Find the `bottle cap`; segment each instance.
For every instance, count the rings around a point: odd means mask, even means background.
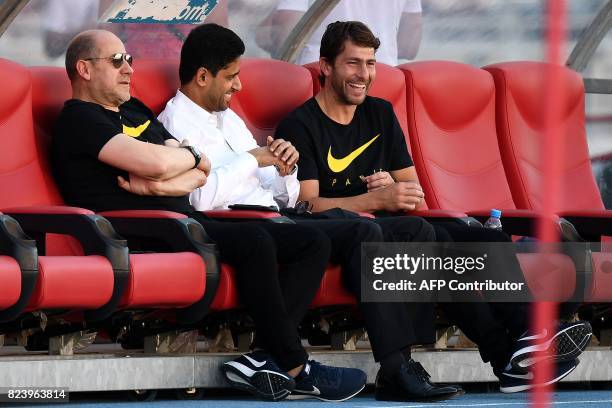
[[[496,209],[492,209],[490,213],[490,215],[491,217],[500,218],[502,214],[502,212],[501,211]]]

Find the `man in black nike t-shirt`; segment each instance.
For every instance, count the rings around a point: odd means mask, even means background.
[[[321,91],[287,116],[277,127],[275,136],[289,141],[295,145],[300,154],[298,177],[300,181],[300,200],[310,201],[315,212],[337,207],[358,212],[370,212],[384,217],[394,213],[420,209],[424,196],[403,133],[390,103],[379,98],[368,96],[369,87],[376,76],[376,64],[375,53],[381,43],[362,22],[348,21],[329,24],[321,41],[320,56],[320,77]],[[490,362],[504,392],[514,392],[526,390],[536,386],[525,373],[537,360],[530,358],[533,337],[529,333],[529,304],[515,303],[454,302],[441,304],[446,316],[478,345],[483,361]],[[578,364],[577,357],[587,345],[591,330],[587,322],[578,322],[567,325],[562,323],[553,335],[537,340],[539,349],[549,351],[549,357],[558,361],[553,381],[557,381],[569,374]],[[465,227],[457,223],[434,224],[437,241],[478,242],[511,241],[506,234],[488,229]],[[401,373],[386,372],[382,370],[376,380],[376,396],[382,399],[403,400]],[[507,251],[495,261],[514,272],[515,280],[523,278],[515,253]],[[572,344],[580,345],[567,354],[549,346],[565,336],[571,337]],[[492,273],[498,270],[488,265]],[[383,226],[394,228],[392,223]]]
[[[259,344],[263,349],[238,358],[230,363],[235,375],[242,378],[243,389],[268,400],[285,399],[295,387],[295,378],[307,366],[325,367],[335,373],[345,388],[352,392],[347,398],[359,392],[365,384],[366,374],[357,369],[328,367],[309,361],[297,328],[317,291],[330,255],[330,242],[324,234],[307,226],[257,222],[247,223],[224,223],[212,221],[189,204],[189,193],[205,184],[210,168],[210,161],[195,148],[181,145],[161,124],[143,103],[130,96],[130,81],[133,71],[132,60],[120,39],[108,31],[94,30],[81,33],[72,40],[66,53],[66,70],[71,81],[73,96],[65,104],[57,121],[52,144],[52,165],[61,193],[69,205],[80,206],[97,211],[109,210],[154,209],[180,212],[200,222],[219,248],[221,260],[234,266],[237,291],[241,302],[255,322]],[[244,45],[224,43],[224,54],[213,58],[213,65],[222,67],[244,52]],[[289,151],[278,145],[280,158]]]

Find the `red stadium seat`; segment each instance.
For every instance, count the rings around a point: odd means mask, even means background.
[[[532,235],[537,214],[529,210],[517,210],[510,191],[496,139],[495,112],[495,90],[492,78],[487,72],[461,63],[442,61],[429,61],[404,64],[399,67],[406,79],[407,116],[410,138],[413,149],[413,159],[430,208],[458,211],[462,211],[483,221],[487,219],[491,208],[502,209],[505,230],[516,235]]]
[[[495,136],[495,118],[494,113],[495,91],[491,76],[485,71],[463,64],[451,62],[434,61],[411,63],[400,66],[407,80],[408,124],[414,162],[424,187],[426,200],[429,207],[461,211],[498,209],[516,209],[506,179]]]
[[[495,89],[492,77],[488,72],[465,64],[443,61],[428,61],[400,65],[406,79],[407,115],[414,161],[430,208],[461,211],[481,219],[486,219],[491,208],[502,209],[504,230],[510,234],[531,235],[538,215],[532,211],[516,209],[506,177],[496,137],[495,108]],[[518,258],[527,281],[534,289],[534,294],[542,299],[552,299],[551,293],[540,289],[536,282],[542,271],[542,259],[532,254],[519,254]],[[557,293],[556,299],[568,298],[574,289],[575,273],[574,268],[558,267],[554,278],[569,284]]]
[[[88,315],[102,318],[116,307],[133,308],[149,307],[156,308],[172,308],[185,306],[204,296],[205,270],[203,260],[195,253],[130,255],[128,265],[127,251],[122,255],[121,243],[105,220],[86,210],[64,207],[49,171],[46,150],[53,121],[71,90],[65,73],[61,68],[34,68],[30,71],[19,65],[5,60],[0,60],[1,77],[11,79],[4,84],[5,95],[0,107],[0,115],[7,116],[0,124],[4,147],[0,167],[0,207],[20,220],[25,230],[34,229],[44,256],[39,256],[39,276],[27,310],[56,309],[69,309],[106,311],[102,315],[92,312]],[[83,235],[78,229],[87,225],[94,230],[96,225],[104,227],[110,236],[105,237],[115,245],[116,256],[107,257],[103,250],[92,251],[92,244],[83,244],[83,250],[90,255],[82,256],[81,249],[72,245],[54,244],[60,237],[45,237],[45,231],[71,235]],[[123,255],[125,260],[123,265],[118,265]],[[172,263],[166,259],[174,255]]]
[[[31,77],[28,71],[20,65],[4,60],[0,60],[0,69],[4,94],[0,109],[0,131],[4,148],[0,153],[3,157],[0,161],[0,207],[5,208],[25,205],[58,204],[60,200],[49,173],[43,170],[44,164],[38,159],[40,153],[35,139],[32,118],[32,98]],[[113,272],[110,262],[101,257],[84,258],[78,257],[73,260],[89,273],[76,276],[56,262],[48,260],[44,255],[39,260],[39,273],[34,294],[28,307],[51,308],[59,307],[57,299],[65,298],[66,305],[78,309],[95,309],[105,304],[110,297],[107,287],[113,288]],[[85,286],[93,282],[101,287],[101,296],[96,295],[91,299],[87,299],[81,294],[70,293],[61,287],[81,284]]]
[[[491,65],[484,68],[492,74],[495,82],[497,101],[496,115],[500,151],[514,200],[518,207],[532,210],[541,208],[541,175],[543,171],[543,163],[540,159],[542,150],[541,142],[544,135],[543,88],[545,75],[550,75],[550,70],[557,70],[562,82],[560,86],[561,112],[554,122],[563,139],[559,141],[565,147],[561,162],[560,199],[555,212],[572,222],[584,238],[598,242],[601,235],[612,235],[612,212],[605,209],[591,170],[585,128],[584,84],[580,75],[568,68],[537,62],[510,62]]]
[[[155,60],[136,60],[133,67],[134,71],[131,81],[131,94],[145,103],[155,114],[159,114],[165,107],[168,100],[174,96],[180,85],[178,71],[179,61]]]
[[[34,291],[39,276],[38,257],[36,243],[25,234],[14,218],[0,213],[0,323],[7,323],[15,320],[25,311]]]
[[[20,267],[16,260],[8,256],[0,255],[0,311],[8,308],[14,305],[19,299],[21,292],[21,272]]]
[[[243,59],[241,66],[240,78],[243,86],[242,90],[234,95],[231,107],[244,121],[260,145],[265,145],[267,135],[272,136],[278,123],[293,110],[301,105],[312,96],[312,80],[307,70],[299,66],[280,61],[260,59]]]
[[[585,124],[584,85],[580,75],[568,68],[537,62],[509,62],[490,65],[484,68],[494,77],[497,99],[496,105],[497,135],[504,165],[514,200],[520,208],[536,210],[541,209],[541,175],[543,171],[543,163],[540,159],[545,128],[543,108],[545,104],[543,88],[545,76],[555,72],[560,77],[559,93],[561,109],[554,121],[563,146],[559,201],[555,212],[571,222],[586,240],[598,242],[603,235],[612,236],[612,212],[605,209],[591,169],[586,137]],[[590,301],[610,301],[612,297],[609,281],[611,254],[604,252],[593,252],[592,257],[592,282],[588,297]]]
[[[122,308],[139,308],[143,307],[160,308],[184,307],[195,302],[203,296],[205,287],[205,269],[200,257],[196,254],[189,252],[167,254],[130,254],[130,276],[118,305]],[[64,101],[70,97],[71,93],[70,84],[63,68],[35,67],[31,69],[33,79],[33,112],[36,128],[36,136],[43,148],[48,145],[54,120],[60,111]],[[177,282],[175,272],[177,267],[182,271],[180,275],[185,280]],[[42,151],[41,155],[46,161],[46,151]],[[152,286],[147,286],[146,282],[157,282]],[[168,258],[176,263],[168,262]]]

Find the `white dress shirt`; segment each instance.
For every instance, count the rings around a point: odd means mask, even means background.
[[[198,105],[178,90],[175,96],[169,100],[163,112],[159,115],[159,119],[168,131],[180,141],[187,139],[191,145],[196,147],[211,160],[212,169],[205,185],[195,190],[190,196],[190,201],[196,210],[226,209],[230,204],[245,204],[269,206],[277,206],[281,208],[294,206],[299,193],[299,184],[296,171],[291,175],[281,177],[273,166],[259,168],[257,161],[248,151],[257,147],[257,143],[241,118],[230,109],[220,112],[210,113]]]

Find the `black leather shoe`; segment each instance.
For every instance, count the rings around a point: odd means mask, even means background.
[[[441,386],[455,388],[457,392],[456,396],[464,395],[465,391],[460,385],[452,384],[440,384],[436,385],[430,381],[431,376],[425,369],[420,362],[415,361],[410,358],[408,364],[413,366],[417,372],[421,373],[421,378],[428,383],[433,387],[439,387]]]
[[[436,401],[445,400],[464,393],[462,387],[452,386],[439,386],[432,384],[429,380],[429,375],[420,364],[411,359],[410,361],[403,363],[398,371],[390,375],[384,374],[379,370],[375,383],[375,399],[385,401]]]

